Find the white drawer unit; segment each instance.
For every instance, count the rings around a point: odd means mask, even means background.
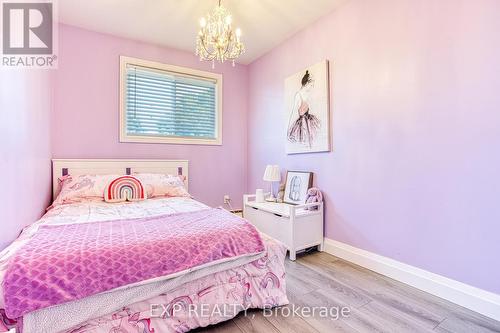
[[[323,251],[323,240],[324,236],[323,229],[323,203],[316,203],[301,205],[292,205],[284,203],[277,203],[267,202],[261,203],[255,202],[255,195],[244,195],[244,205],[243,216],[251,222],[261,232],[284,243],[289,251],[289,256],[291,260],[296,260],[296,252],[310,247],[317,246],[319,251]],[[306,208],[318,206],[318,210],[306,210]]]

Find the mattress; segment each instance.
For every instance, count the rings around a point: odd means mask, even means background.
[[[142,325],[141,332],[152,332],[155,326],[157,332],[184,331],[200,326],[204,326],[225,320],[247,308],[283,305],[288,302],[285,291],[283,262],[285,250],[282,244],[263,236],[266,250],[259,255],[241,258],[202,268],[164,280],[160,279],[141,284],[101,293],[70,302],[53,306],[28,313],[17,320],[24,332],[108,332],[119,327],[124,332],[129,332],[123,325],[129,327],[134,333]],[[0,253],[0,281],[3,281],[9,258],[36,232],[41,225],[58,225],[129,219],[202,210],[209,207],[190,198],[163,198],[130,203],[109,204],[104,202],[87,202],[58,206],[50,210],[39,221],[28,227],[12,245]],[[156,317],[153,311],[154,306],[164,309],[173,304],[190,304],[191,308],[185,313],[177,311],[168,315],[164,311]],[[208,316],[197,313],[193,308],[204,306],[218,307],[222,304],[226,305],[224,312],[217,311]],[[4,306],[0,287],[0,310]]]

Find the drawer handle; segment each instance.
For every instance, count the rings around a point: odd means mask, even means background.
[[[282,215],[275,213],[273,213],[275,216],[282,217]]]
[[[259,210],[259,209],[255,207],[251,207],[255,210]]]

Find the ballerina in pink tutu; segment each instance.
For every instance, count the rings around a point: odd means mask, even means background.
[[[293,108],[290,118],[290,123],[294,117],[295,111],[299,117],[289,126],[288,130],[287,137],[290,142],[307,145],[311,148],[317,132],[321,126],[321,122],[315,115],[311,114],[309,98],[311,90],[314,86],[314,80],[307,70],[301,81],[301,87],[295,96]]]

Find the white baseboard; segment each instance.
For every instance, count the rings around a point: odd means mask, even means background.
[[[386,257],[354,247],[344,243],[326,238],[324,240],[324,251],[328,253],[404,283],[426,292],[444,299],[494,319],[500,321],[500,295],[477,288],[463,283]]]

